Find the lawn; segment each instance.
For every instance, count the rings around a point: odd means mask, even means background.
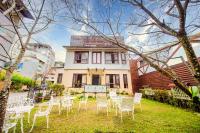
[[[180,133],[184,132],[189,133],[200,133],[200,115],[196,113],[187,111],[183,109],[178,108],[165,104],[145,99],[142,99],[142,104],[143,112],[140,111],[139,107],[135,106],[135,118],[133,121],[131,116],[125,113],[123,118],[123,122],[121,124],[119,116],[115,116],[115,111],[113,108],[109,114],[108,118],[105,110],[101,110],[99,114],[96,113],[96,105],[94,100],[89,100],[88,105],[88,111],[82,110],[79,112],[77,111],[78,101],[75,101],[73,111],[68,116],[65,110],[62,111],[61,115],[59,115],[58,110],[54,107],[50,115],[50,128],[46,129],[46,118],[38,118],[35,126],[32,133],[42,133],[46,132],[51,133],[64,133],[71,132],[90,133],[97,132],[123,132],[154,133],[169,132]],[[27,122],[27,116],[25,116],[24,125],[24,129],[25,133],[28,132],[31,127],[31,122],[29,125]],[[18,122],[16,133],[20,132],[20,125]],[[37,105],[32,112],[31,118],[33,118],[34,113],[37,109]]]

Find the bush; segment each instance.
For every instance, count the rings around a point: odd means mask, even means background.
[[[34,82],[31,78],[25,77],[20,74],[16,73],[15,72],[12,76],[11,80],[12,82],[11,86],[11,90],[20,90],[23,85],[27,85],[29,87],[33,87],[34,83]]]
[[[1,70],[0,73],[0,81],[6,80],[5,79],[5,74],[6,74],[5,70]]]
[[[160,102],[169,104],[174,106],[183,108],[188,109],[190,109],[194,111],[200,112],[200,105],[199,103],[195,103],[191,100],[181,99],[173,98],[172,94],[170,90],[161,90],[157,89],[155,90],[151,90],[151,95],[150,93],[146,93],[146,91],[150,91],[149,87],[148,89],[141,89],[140,91],[143,95],[143,97],[148,99],[155,100]]]
[[[51,88],[56,95],[57,96],[61,96],[62,95],[65,88],[64,89],[64,85],[59,84],[55,84],[51,86]]]
[[[37,103],[42,102],[43,97],[43,93],[36,93],[35,98],[35,102]]]

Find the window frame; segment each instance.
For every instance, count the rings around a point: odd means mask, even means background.
[[[58,73],[57,82],[59,84],[61,84],[62,83],[63,73]],[[61,75],[61,76],[60,77],[60,75]]]
[[[126,54],[127,53],[123,52],[121,54],[121,60],[122,64],[127,64],[127,59]],[[124,56],[125,59],[123,59],[123,54]]]
[[[92,64],[100,64],[102,63],[102,53],[100,52],[92,52]],[[97,53],[100,53],[100,63],[97,63],[97,59],[98,61],[97,57]],[[93,53],[94,54],[96,54],[96,63],[95,63],[93,59],[94,59]]]
[[[75,51],[74,54],[74,64],[83,64],[88,64],[89,60],[89,51]],[[77,56],[75,55],[80,54],[82,56],[83,53],[87,53],[87,61],[84,63],[82,61],[82,59],[79,60],[82,62],[78,63],[76,59]]]
[[[106,76],[109,76],[109,82],[108,84],[106,80],[105,82],[107,87],[108,86],[110,88],[111,88],[110,77],[111,76],[113,76],[113,78],[115,82],[114,84],[113,82],[113,88],[117,88],[114,86],[118,86],[119,89],[120,87],[120,74],[106,74]],[[107,79],[106,77],[105,79]],[[118,78],[117,79],[117,77],[118,77]],[[117,84],[116,85],[116,83],[117,83]]]
[[[128,75],[127,74],[123,74],[123,80],[124,88],[127,89],[128,87]]]
[[[117,52],[105,52],[105,64],[115,64],[119,64],[119,53]],[[115,61],[113,62],[117,61],[115,62],[117,63],[112,63],[112,54],[117,54],[117,60],[113,60]],[[111,60],[110,60],[106,60],[106,56],[107,54],[111,54]],[[109,63],[108,61],[109,61],[111,62]]]
[[[84,73],[75,73],[73,74],[73,78],[72,78],[72,86],[73,88],[83,88],[83,85],[87,84],[87,74]],[[77,80],[77,79],[75,79],[75,75],[77,75],[78,78],[78,75],[81,75],[81,83],[80,83],[80,86],[76,86],[77,83],[75,83],[75,80]],[[83,76],[86,76],[86,83],[83,83],[82,78],[83,78]],[[77,81],[76,82],[77,82]]]

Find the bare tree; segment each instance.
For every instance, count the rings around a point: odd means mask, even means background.
[[[154,1],[132,0],[113,0],[95,1],[99,4],[92,8],[88,5],[93,1],[78,1],[62,0],[66,6],[66,13],[63,19],[68,18],[68,23],[70,18],[75,25],[70,27],[75,30],[79,30],[86,33],[90,35],[98,35],[110,42],[131,52],[142,58],[148,64],[162,74],[170,79],[183,91],[189,96],[192,97],[192,95],[189,91],[186,86],[182,81],[170,67],[167,63],[169,57],[165,58],[157,57],[158,51],[144,51],[144,46],[152,47],[155,49],[156,47],[165,46],[164,44],[169,44],[166,46],[170,48],[176,45],[179,45],[183,47],[187,57],[189,64],[189,68],[193,73],[194,78],[196,79],[198,84],[200,83],[200,65],[191,43],[200,40],[196,40],[199,36],[199,28],[198,24],[200,16],[199,17],[198,10],[195,17],[188,20],[186,18],[188,14],[198,6],[198,1],[182,0],[168,0]],[[116,36],[127,36],[131,37],[140,36],[148,35],[149,36],[147,40],[142,43],[134,42],[129,45],[119,41]],[[83,30],[83,26],[87,27]],[[165,66],[164,69],[160,66]]]
[[[34,35],[48,28],[49,24],[53,22],[55,15],[58,11],[54,10],[53,0],[49,1],[41,0],[39,4],[38,2],[40,1],[31,1],[27,0],[27,6],[29,7],[30,11],[34,17],[34,19],[28,21],[21,18],[20,10],[16,8],[15,8],[8,2],[3,5],[7,7],[8,11],[5,13],[9,19],[11,23],[11,25],[1,25],[1,28],[3,28],[8,31],[8,30],[14,34],[16,35],[16,40],[13,42],[9,42],[13,44],[12,45],[11,52],[8,52],[5,48],[5,51],[7,55],[5,58],[7,58],[8,66],[1,69],[5,69],[6,71],[5,79],[3,88],[0,91],[0,132],[2,132],[7,103],[9,93],[9,89],[11,84],[11,79],[12,73],[16,70],[18,65],[21,61],[24,55],[27,48],[28,43],[30,42],[33,36]],[[15,20],[16,15],[19,19],[19,21],[20,25],[17,25],[15,21]],[[14,50],[19,53],[15,56],[12,56],[12,50]],[[3,48],[6,46],[2,44],[1,43],[1,47]],[[12,27],[13,30],[11,30],[7,27]],[[22,7],[23,10],[26,7]],[[17,48],[17,50],[15,46],[19,47]],[[38,4],[35,3],[37,2]],[[39,8],[37,7],[40,6]]]

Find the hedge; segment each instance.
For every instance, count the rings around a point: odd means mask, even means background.
[[[34,82],[31,78],[25,77],[18,73],[13,73],[11,80],[12,82],[11,86],[11,90],[20,90],[23,85],[27,85],[28,87],[32,87],[34,84]],[[2,70],[0,72],[0,81],[4,81],[5,79],[5,72],[6,71]]]
[[[140,89],[140,91],[143,95],[143,97],[149,99],[161,102],[161,103],[165,103],[178,107],[191,110],[198,112],[200,112],[200,104],[198,103],[194,103],[193,100],[180,99],[174,98],[173,97],[172,92],[171,94],[171,90],[163,90],[155,89],[157,90],[153,89],[150,91],[152,91],[151,94],[145,93],[145,91],[149,91],[151,89]]]

